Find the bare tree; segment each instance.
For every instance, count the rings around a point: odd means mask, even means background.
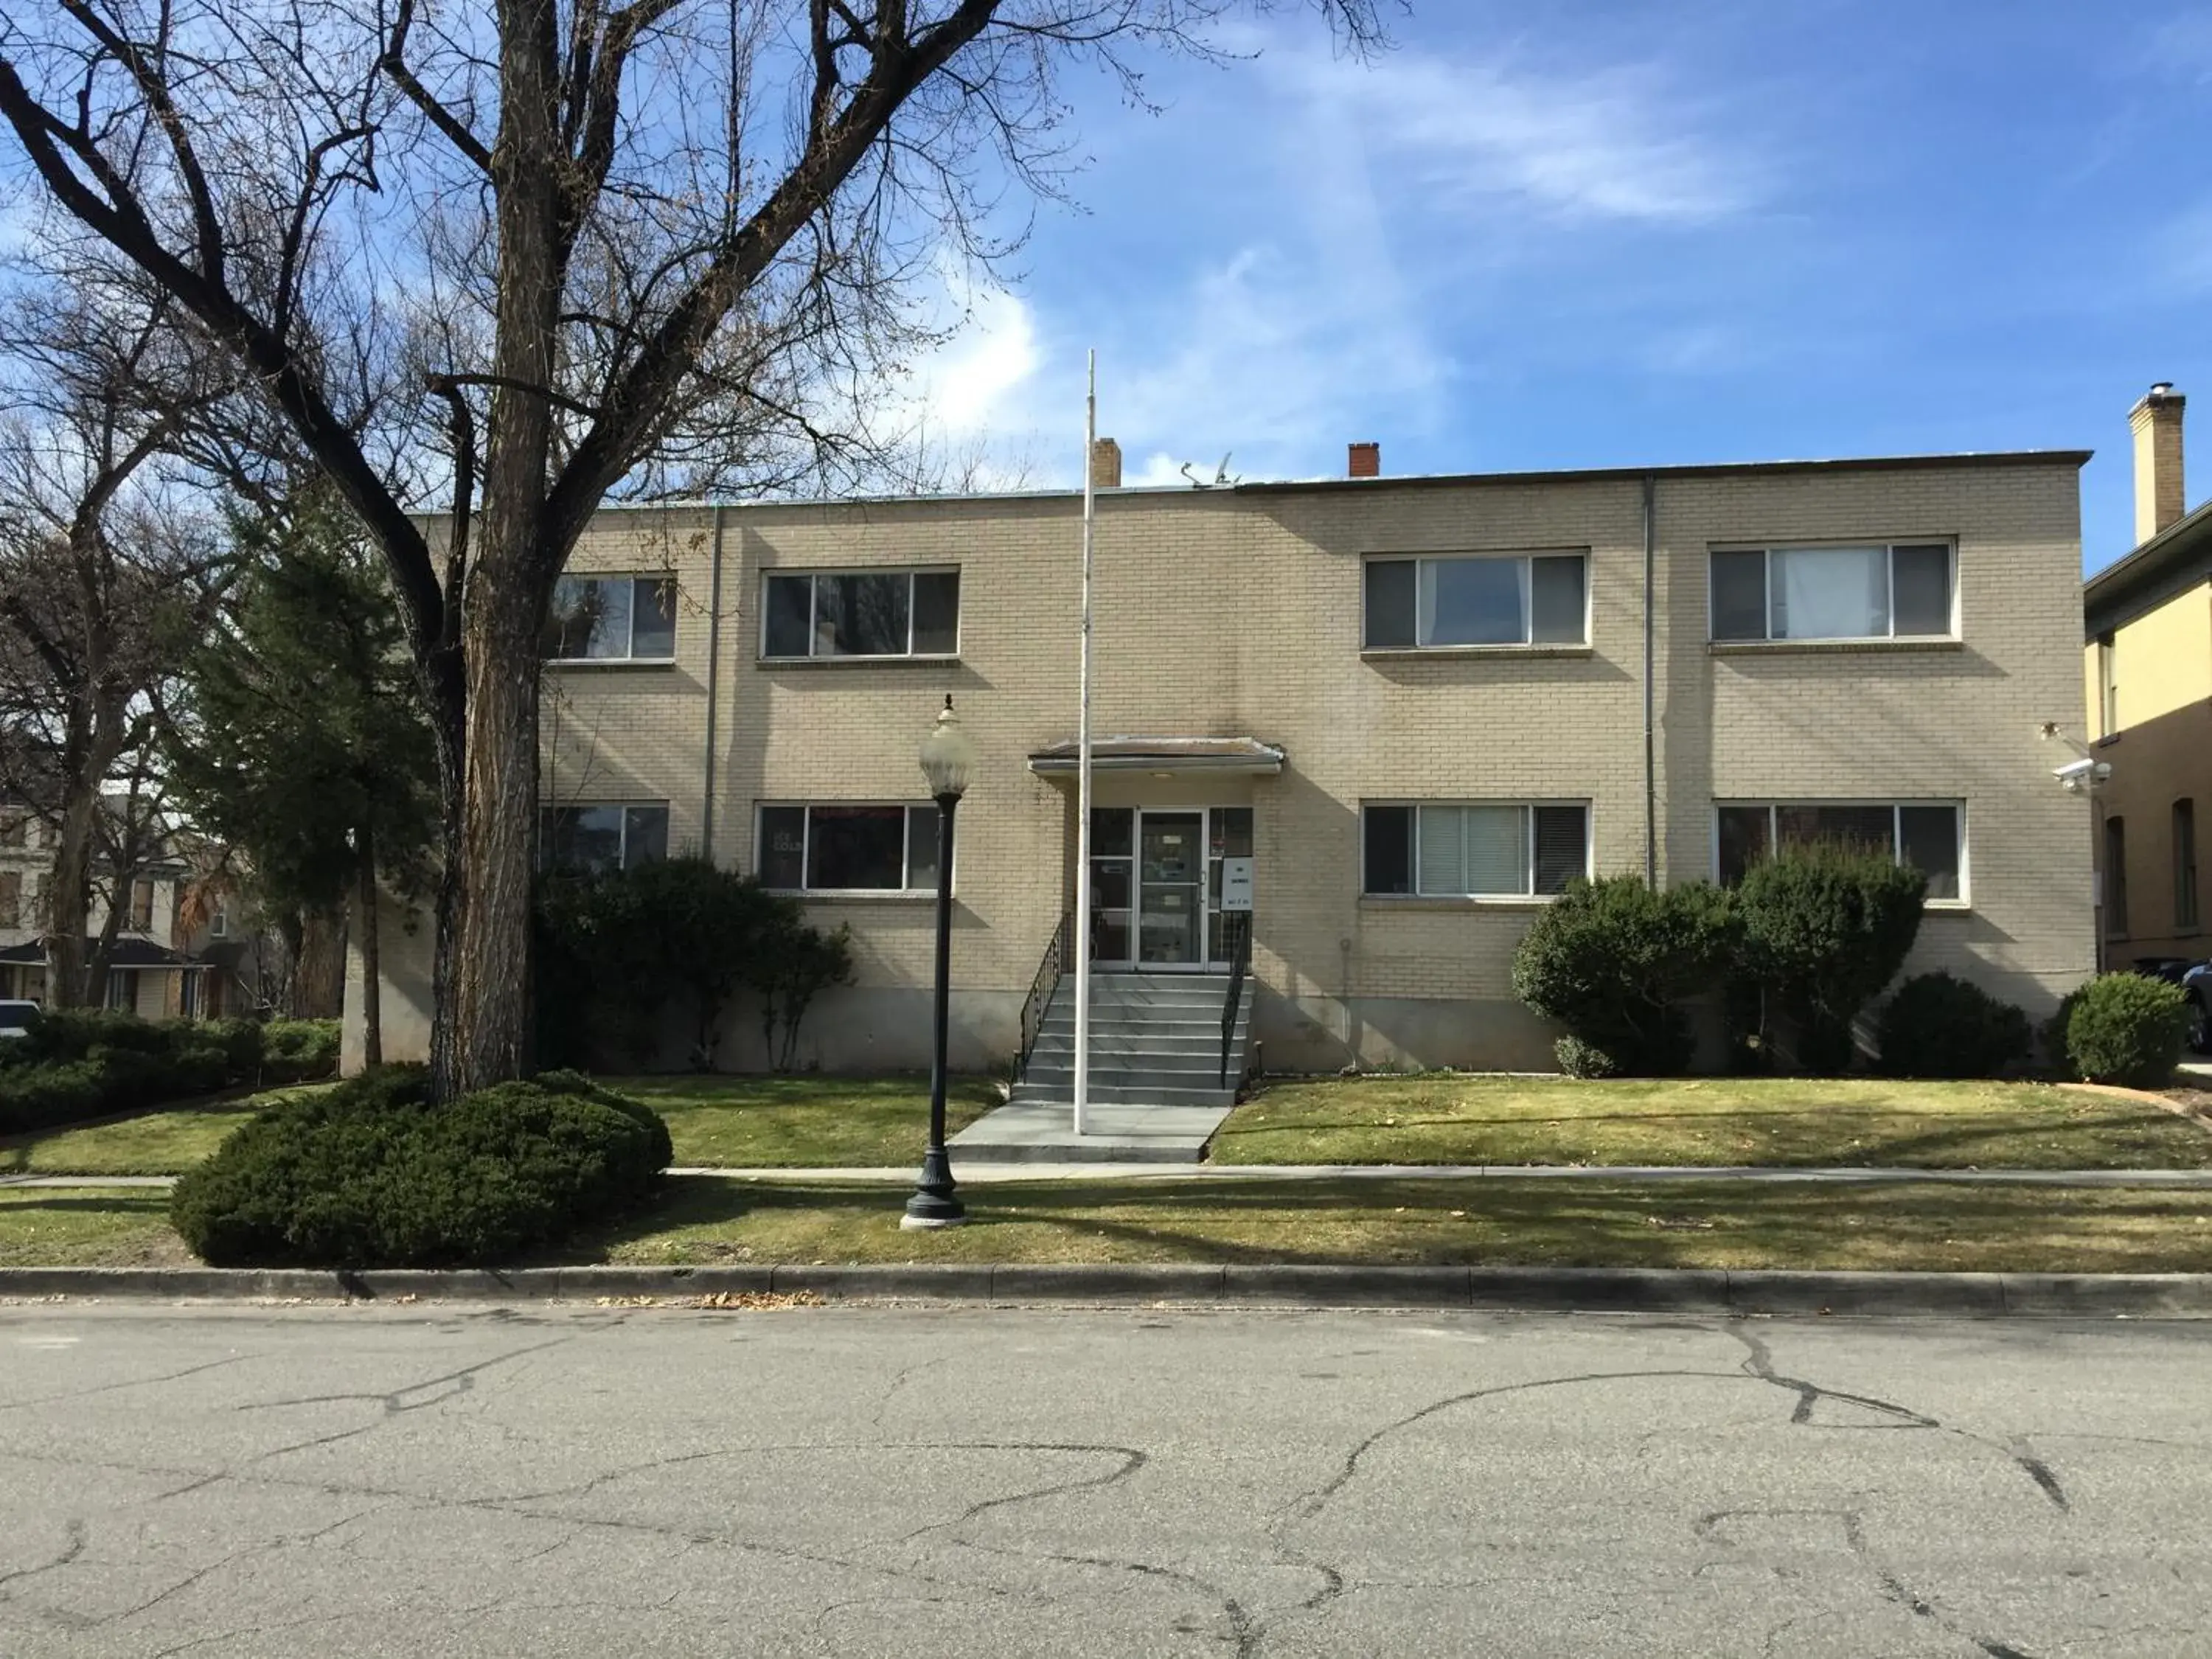
[[[1230,11],[1300,3],[1324,11],[1355,46],[1376,38],[1375,0],[61,0],[0,20],[0,111],[58,215],[133,261],[252,373],[387,559],[438,737],[445,820],[431,1070],[442,1097],[528,1069],[528,904],[538,793],[538,644],[555,581],[586,522],[611,491],[723,490],[866,465],[875,377],[916,338],[913,297],[945,255],[988,259],[994,204],[1010,188],[1055,189],[1064,156],[1054,74],[1070,60],[1097,64],[1140,97],[1134,50],[1210,51],[1203,31]]]
[[[23,288],[0,317],[0,395],[11,410],[0,422],[0,794],[19,800],[47,826],[56,850],[45,909],[48,1000],[67,1008],[97,1000],[137,874],[161,854],[166,824],[162,784],[153,750],[153,702],[181,630],[190,627],[210,574],[195,514],[170,489],[165,447],[209,395],[166,295],[142,304],[93,280],[74,293],[50,282]],[[105,903],[106,921],[88,950],[88,934],[95,898]]]

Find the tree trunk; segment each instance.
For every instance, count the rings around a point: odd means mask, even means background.
[[[479,563],[471,578],[474,603],[467,617],[465,732],[457,921],[449,971],[453,990],[451,1073],[437,1092],[445,1099],[525,1075],[530,1068],[530,910],[538,798],[538,606],[514,586],[520,578]]]
[[[362,968],[363,1066],[377,1066],[384,1063],[381,1045],[380,959],[377,872],[373,832],[365,826],[361,830],[358,868],[359,936]]]
[[[329,1018],[342,1013],[345,971],[345,920],[342,911],[335,913],[309,913],[297,924],[293,975],[283,1005],[290,1018]]]
[[[79,787],[73,775],[61,813],[59,842],[46,890],[46,1001],[49,1006],[65,1009],[84,1006],[88,996],[85,976],[85,948],[90,911],[90,863],[98,790]]]

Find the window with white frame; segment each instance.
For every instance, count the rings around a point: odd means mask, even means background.
[[[667,856],[669,811],[665,803],[574,805],[541,808],[538,860],[540,869],[580,873],[602,873],[627,869]]]
[[[1364,649],[1419,649],[1490,645],[1582,644],[1587,642],[1587,556],[1579,553],[1369,558],[1364,565]]]
[[[763,577],[762,655],[768,659],[901,657],[951,657],[958,652],[960,576],[957,569],[877,569],[841,572],[769,573]]]
[[[674,657],[678,583],[670,575],[563,575],[557,583],[548,617],[544,646],[544,657],[557,661],[672,661]]]
[[[939,811],[935,805],[823,803],[759,805],[756,843],[756,872],[763,887],[793,892],[934,892],[939,881]]]
[[[1821,844],[1845,845],[1882,852],[1921,871],[1927,879],[1926,898],[1932,901],[1958,901],[1965,895],[1965,813],[1957,803],[1730,803],[1716,806],[1716,876],[1723,885],[1734,885],[1751,866],[1780,848]]]
[[[1584,803],[1372,803],[1363,805],[1363,891],[1369,896],[1508,897],[1555,895],[1565,890],[1569,880],[1589,872],[1589,806]]]
[[[2100,724],[2099,736],[2110,737],[2118,734],[2120,728],[2115,636],[2108,632],[2099,638],[2096,647]]]
[[[1948,542],[1713,550],[1710,556],[1711,639],[1718,641],[1956,638],[1954,548]]]

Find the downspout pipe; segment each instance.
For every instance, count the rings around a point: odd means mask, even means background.
[[[1643,561],[1643,618],[1642,669],[1644,804],[1644,874],[1647,888],[1657,888],[1657,805],[1656,766],[1655,601],[1656,477],[1647,472],[1642,481]]]
[[[701,855],[711,863],[714,858],[715,786],[720,622],[721,618],[725,507],[718,504],[713,509],[710,556],[710,588],[708,617],[708,651]]]

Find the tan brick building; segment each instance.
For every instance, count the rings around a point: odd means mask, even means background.
[[[2164,385],[2153,388],[2130,413],[2135,441],[2136,548],[2084,583],[2084,685],[2090,760],[2105,773],[2093,792],[2105,963],[2115,968],[2164,958],[2202,959],[2208,954],[2198,875],[2199,814],[2212,815],[2212,503],[2185,514],[2183,459],[2184,396]]]
[[[2081,453],[2037,453],[1099,491],[1095,564],[1096,878],[1101,968],[1163,972],[1218,964],[1221,860],[1251,858],[1255,1037],[1271,1069],[1418,1065],[1548,1069],[1553,1034],[1512,999],[1510,961],[1529,918],[1571,874],[1646,870],[1665,883],[1727,873],[1777,837],[1878,836],[1930,869],[1934,890],[1914,966],[1953,968],[2040,1014],[2092,969],[2091,861],[2085,807],[2055,782],[2041,726],[2075,716]],[[956,1065],[1002,1064],[1018,1046],[1024,1000],[1074,891],[1075,787],[1060,750],[1076,733],[1081,495],[1074,493],[605,512],[574,556],[564,600],[566,660],[548,667],[544,751],[549,856],[609,860],[690,848],[809,895],[820,921],[853,925],[861,977],[810,1016],[801,1060],[836,1069],[927,1062],[932,817],[915,753],[947,691],[982,755],[958,817],[953,968]],[[387,929],[386,1054],[421,1049],[427,934]],[[757,1064],[757,1038],[737,1019],[725,1064]]]

